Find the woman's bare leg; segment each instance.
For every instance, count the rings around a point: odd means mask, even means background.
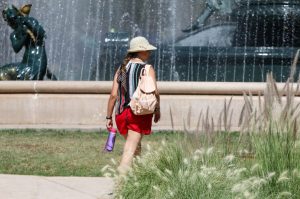
[[[129,130],[128,133],[124,147],[124,149],[120,165],[117,170],[121,173],[119,174],[126,174],[126,172],[130,169],[135,153],[142,138],[142,134],[139,133],[134,131]]]

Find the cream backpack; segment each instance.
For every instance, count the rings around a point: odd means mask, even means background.
[[[150,65],[146,65],[144,69],[142,69],[140,76],[139,82],[137,88],[134,93],[132,97],[130,102],[130,106],[132,110],[135,115],[140,115],[153,114],[155,110],[156,106],[158,102],[156,97],[155,94],[156,87],[152,77],[149,74],[150,69]]]

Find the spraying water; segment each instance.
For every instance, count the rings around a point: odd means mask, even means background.
[[[153,54],[151,62],[156,68],[158,79],[166,81],[237,81],[241,82],[258,81],[264,81],[267,72],[274,71],[274,75],[277,81],[285,81],[288,77],[289,69],[297,48],[300,44],[300,2],[293,0],[286,1],[282,0],[250,0],[244,1],[230,0],[226,1],[204,0],[189,0],[185,1],[171,0],[155,0],[151,1],[143,0],[135,1],[123,0],[90,0],[86,1],[76,0],[31,0],[33,5],[31,15],[39,20],[45,29],[47,35],[46,46],[49,68],[61,80],[112,80],[115,71],[126,52],[130,38],[140,35],[146,36],[153,43],[157,44],[158,50]],[[11,48],[9,36],[11,31],[4,21],[0,18],[0,65],[20,61],[22,53],[15,54]],[[8,3],[19,7],[29,1],[23,0],[13,0]],[[7,5],[7,0],[0,0],[0,8],[3,9]],[[296,67],[296,73],[300,70]]]

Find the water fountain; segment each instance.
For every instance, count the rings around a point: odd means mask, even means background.
[[[300,34],[299,30],[300,22],[299,1],[273,0],[249,0],[247,1],[241,1],[234,6],[231,4],[222,8],[227,11],[223,15],[224,21],[219,22],[213,21],[208,24],[204,23],[195,28],[195,23],[191,24],[190,28],[184,31],[192,31],[181,38],[175,43],[176,69],[179,73],[179,80],[196,81],[226,81],[249,82],[258,82],[265,81],[267,73],[272,71],[277,81],[286,81],[289,76],[290,67],[293,59],[296,53],[296,48],[300,46]],[[207,9],[202,14],[208,17],[218,10],[208,3]],[[299,74],[299,67],[296,73]],[[222,3],[218,6],[222,7]],[[201,19],[201,15],[197,20]],[[186,72],[185,68],[189,68]]]
[[[290,68],[298,47],[300,46],[300,33],[298,29],[300,26],[300,2],[293,0],[278,0],[218,1],[208,0],[205,8],[195,22],[191,21],[190,26],[183,30],[184,35],[176,39],[174,35],[174,27],[168,43],[158,43],[159,49],[154,56],[152,62],[154,62],[158,72],[158,77],[160,80],[183,81],[218,81],[241,82],[262,82],[266,80],[266,74],[272,72],[276,80],[280,82],[286,81],[290,74]],[[108,63],[111,67],[117,65],[114,58],[123,56],[126,46],[126,34],[114,33],[107,35],[104,54],[99,58],[102,63]],[[176,1],[171,1],[170,5],[173,24],[176,23],[177,16],[173,12],[177,12]],[[299,69],[297,67],[294,79],[298,79]],[[107,58],[108,53],[111,60]]]
[[[264,81],[266,72],[273,71],[277,81],[285,81],[289,75],[289,69],[296,50],[299,45],[299,33],[298,29],[300,21],[299,11],[300,3],[295,0],[275,0],[219,1],[189,0],[185,1],[173,0],[133,1],[115,0],[91,0],[87,1],[75,0],[32,0],[33,7],[32,16],[38,19],[44,27],[47,34],[46,47],[48,55],[48,67],[62,80],[111,80],[116,67],[126,52],[128,39],[136,35],[144,35],[159,47],[152,60],[156,68],[159,80],[174,81],[232,81],[243,82]],[[2,26],[3,20],[1,19],[0,35],[1,39],[0,65],[21,59],[11,51],[3,51],[4,47],[10,45],[8,37],[10,30]],[[203,23],[192,29],[199,14]],[[19,6],[26,2],[21,0],[13,0],[9,2]],[[7,0],[0,0],[2,10],[3,4]],[[181,30],[190,28],[192,30],[183,32]]]

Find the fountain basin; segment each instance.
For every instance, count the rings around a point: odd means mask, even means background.
[[[253,0],[246,2],[246,1],[232,14],[237,22],[237,27],[235,32],[234,41],[234,45],[239,46],[263,46],[267,47],[271,46],[276,47],[300,47],[300,2],[293,0]]]

